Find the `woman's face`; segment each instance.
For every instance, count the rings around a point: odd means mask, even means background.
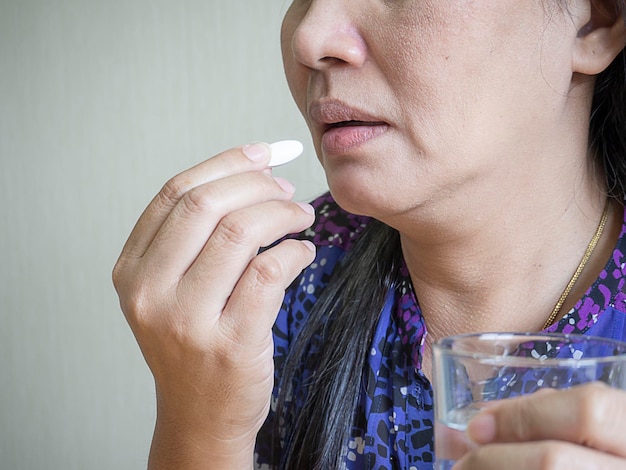
[[[571,43],[577,32],[570,16],[543,0],[295,0],[284,18],[281,41],[285,70],[291,92],[310,129],[316,150],[327,174],[330,190],[344,208],[384,220],[436,201],[457,201],[470,195],[514,189],[528,174],[546,148],[559,150],[557,126],[564,120],[563,111],[571,83]]]

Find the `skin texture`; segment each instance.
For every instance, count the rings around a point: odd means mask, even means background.
[[[431,0],[295,0],[286,15],[281,36],[285,70],[292,94],[308,125],[334,197],[347,210],[376,217],[399,230],[412,281],[429,326],[429,338],[470,331],[539,329],[574,269],[597,225],[604,203],[602,180],[587,164],[587,131],[593,76],[606,67],[624,45],[624,25],[586,0],[570,0],[566,11],[541,1]],[[271,328],[286,288],[315,255],[309,243],[287,240],[258,255],[258,251],[286,234],[302,231],[314,221],[311,206],[292,203],[293,188],[287,181],[270,177],[268,146],[261,144],[228,150],[172,178],[154,198],[137,223],[114,269],[113,278],[122,308],[156,381],[157,417],[149,465],[151,469],[250,468],[255,437],[268,411],[273,379]],[[623,455],[588,438],[603,435],[607,422],[582,415],[578,421],[559,410],[560,394],[537,401],[532,397],[518,407],[501,407],[492,419],[474,425],[483,445],[458,464],[462,468],[503,468],[492,462],[518,462],[524,468],[595,468],[619,468]],[[569,406],[606,409],[607,400],[626,410],[625,395],[589,387],[567,396]],[[614,243],[620,210],[615,210],[605,233],[610,234],[589,264],[601,265]],[[611,438],[626,435],[625,420],[612,413]],[[530,430],[515,434],[509,427],[513,417],[523,416]],[[367,125],[335,127],[329,124],[349,120],[367,121]],[[584,435],[561,433],[557,424],[586,431]],[[555,422],[544,434],[536,434],[538,422]],[[525,315],[502,315],[502,304],[512,312],[523,310]],[[528,292],[546,293],[529,299]]]
[[[481,331],[539,331],[579,261],[599,221],[605,200],[602,175],[592,172],[587,139],[588,119],[595,74],[605,69],[624,46],[624,20],[608,14],[603,2],[569,1],[566,9],[543,1],[396,1],[294,1],[283,22],[282,44],[285,69],[292,94],[308,124],[333,195],[343,208],[382,220],[400,231],[404,255],[429,331],[424,362],[429,375],[430,344],[444,335]],[[567,398],[568,409],[560,405],[560,393],[545,398],[537,405],[533,396],[518,409],[502,407],[494,428],[495,436],[459,464],[459,468],[599,468],[622,468],[624,455],[598,445],[587,437],[607,438],[606,428],[612,429],[614,442],[624,448],[625,422],[602,413],[603,419],[572,418],[570,409],[605,409],[608,392],[585,386]],[[585,290],[608,258],[619,232],[621,209],[613,209],[604,244],[595,254],[578,288]],[[510,432],[520,415],[536,430],[545,421],[556,423],[545,434]],[[624,392],[611,393],[614,406],[626,407]],[[503,315],[502,305],[510,312],[521,311],[525,315]],[[338,131],[336,121],[364,121],[358,125],[344,122]],[[557,432],[563,427],[576,432]]]
[[[292,203],[293,186],[285,180],[272,178],[266,170],[270,155],[268,145],[257,144],[251,147],[231,149],[175,177],[167,183],[146,209],[130,236],[116,265],[113,276],[123,310],[155,379],[157,398],[157,419],[149,463],[150,469],[251,468],[255,437],[268,412],[273,380],[273,347],[271,328],[283,298],[284,290],[301,270],[314,259],[314,248],[311,244],[292,240],[283,242],[259,255],[258,250],[288,233],[302,231],[314,221],[310,205]]]
[[[597,382],[563,391],[543,391],[527,397],[504,401],[478,416],[469,424],[468,437],[481,446],[476,451],[468,454],[455,465],[454,470],[507,468],[512,470],[521,469],[622,469],[626,463],[626,442],[624,436],[624,423],[626,416],[623,393]]]
[[[527,183],[546,167],[545,153],[571,164],[573,148],[585,143],[579,136],[576,143],[553,142],[556,131],[572,125],[562,114],[570,87],[571,52],[562,35],[576,36],[576,27],[557,15],[550,23],[537,0],[526,2],[504,1],[495,6],[486,2],[427,1],[294,2],[286,17],[283,30],[283,51],[286,71],[295,100],[310,126],[320,159],[326,169],[333,194],[347,209],[389,220],[425,206],[446,203],[448,208],[467,198],[468,191],[485,199],[506,195],[510,184]],[[308,115],[314,102],[336,99],[364,110],[390,125],[384,135],[351,152],[326,152],[321,145],[320,130]],[[381,190],[391,185],[403,190],[393,192]],[[577,130],[584,136],[585,123],[582,119]],[[587,153],[578,150],[578,158],[584,159]],[[532,140],[526,138],[529,132],[538,137]]]
[[[466,293],[466,286],[486,288],[487,279],[480,279],[485,267],[512,256],[511,263],[529,268],[525,276],[536,276],[536,265],[562,256],[539,251],[553,242],[542,229],[552,223],[584,229],[577,244],[587,244],[602,208],[594,176],[586,173],[586,122],[572,118],[588,109],[589,99],[569,97],[572,52],[570,43],[560,38],[576,36],[576,28],[561,15],[549,22],[539,2],[500,1],[496,8],[489,2],[361,1],[356,9],[351,2],[295,1],[285,19],[283,30],[283,57],[292,95],[308,122],[333,195],[344,208],[381,219],[402,232],[405,253],[409,254],[414,282],[447,282],[446,290]],[[309,115],[316,103],[338,100],[372,115],[389,125],[387,132],[347,152],[327,152],[322,145],[322,130]],[[458,259],[476,256],[483,260],[487,252],[491,258],[480,271],[465,269],[473,278],[454,278]],[[501,241],[514,236],[510,243],[526,248],[512,253]],[[572,272],[557,265],[553,272],[538,280],[542,285],[557,272]],[[580,79],[579,94],[590,89],[593,81]],[[536,228],[526,224],[529,215],[540,219]],[[538,213],[548,196],[556,202]],[[567,282],[557,277],[554,290]],[[485,311],[485,305],[475,305],[473,311]],[[421,304],[425,294],[417,287]],[[503,285],[515,285],[505,279]]]
[[[568,281],[597,226],[604,204],[602,176],[591,171],[586,138],[594,75],[607,66],[623,45],[623,29],[598,28],[581,39],[578,32],[594,19],[589,2],[568,2],[569,13],[539,0],[527,2],[407,1],[387,2],[370,0],[337,2],[319,1],[294,1],[283,23],[282,44],[285,69],[293,97],[308,123],[333,196],[346,210],[375,217],[400,230],[405,257],[418,298],[427,318],[431,340],[455,332],[539,329]],[[360,119],[382,123],[374,137],[347,148],[329,147],[326,130],[339,102]],[[525,309],[524,317],[500,315],[501,305]],[[528,298],[527,292],[547,291],[547,296]],[[608,257],[608,252],[597,252],[601,259]],[[340,117],[349,120],[349,111]]]

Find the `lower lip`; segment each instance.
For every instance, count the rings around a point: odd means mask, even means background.
[[[334,153],[343,153],[358,147],[386,132],[389,126],[383,123],[375,125],[349,126],[341,127],[333,127],[324,132],[322,139],[322,147],[325,152]]]

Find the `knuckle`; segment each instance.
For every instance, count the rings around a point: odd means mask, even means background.
[[[215,199],[212,194],[211,191],[203,187],[197,187],[190,190],[183,195],[181,201],[184,205],[186,210],[192,214],[199,213],[206,213],[212,211],[213,209]]]
[[[168,206],[177,203],[182,197],[186,191],[186,185],[182,182],[180,174],[172,178],[165,183],[162,188],[158,194],[158,199],[163,203]]]
[[[239,213],[232,213],[222,218],[215,232],[215,236],[219,238],[219,241],[224,243],[227,245],[247,245],[251,243],[254,238],[254,226],[251,220],[243,214]]]
[[[259,284],[263,286],[268,286],[275,285],[284,279],[284,268],[281,262],[277,257],[271,256],[265,256],[263,257],[255,257],[250,264],[250,270],[254,280]]]
[[[112,276],[113,284],[118,295],[120,307],[125,318],[134,331],[140,331],[150,328],[150,324],[152,320],[149,314],[150,306],[155,300],[154,289],[141,273],[136,270],[130,270],[124,261],[123,256],[117,262],[113,269]]]
[[[149,289],[145,283],[139,282],[125,288],[125,294],[120,296],[120,304],[123,312],[128,321],[131,325],[143,329],[149,328],[151,321],[151,317],[148,312],[150,310],[148,306],[149,300],[153,297],[150,293],[151,289]]]
[[[130,283],[135,279],[139,264],[138,262],[142,255],[136,248],[129,246],[125,246],[115,263],[111,272],[111,277],[113,285],[118,293],[119,293]]]

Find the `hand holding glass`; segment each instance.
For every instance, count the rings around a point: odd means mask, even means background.
[[[554,334],[524,334],[491,333],[448,337],[437,342],[434,347],[433,358],[435,405],[435,436],[436,470],[448,469],[475,445],[467,438],[465,431],[469,420],[491,402],[529,394],[542,389],[564,389],[595,381],[599,381],[613,387],[626,390],[626,343],[594,337]]]

